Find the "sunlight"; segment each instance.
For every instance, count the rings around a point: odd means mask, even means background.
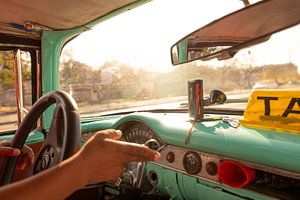
[[[145,68],[149,71],[164,72],[172,71],[175,68],[171,65],[170,56],[170,47],[181,38],[187,34],[226,14],[243,7],[242,1],[236,0],[218,1],[218,5],[213,1],[209,1],[189,0],[189,4],[182,0],[155,0],[142,6],[108,20],[98,25],[91,30],[81,35],[67,45],[64,50],[71,52],[73,59],[86,64],[94,68],[98,68],[108,61],[118,61],[129,65],[135,68]],[[257,65],[271,64],[277,62],[289,60],[297,65],[300,72],[300,59],[295,54],[293,50],[282,53],[279,51],[269,53],[265,50],[271,48],[267,43],[251,49],[251,52],[259,56],[253,62]],[[299,48],[300,41],[289,42],[278,40],[272,43],[274,49],[277,46],[286,46],[294,43],[295,52]],[[225,63],[219,61],[213,60],[205,63],[218,67],[222,67]],[[294,34],[300,33],[298,29]],[[249,55],[244,59],[248,60]],[[203,63],[199,60],[198,63]]]
[[[118,60],[133,67],[144,67],[151,71],[163,72],[167,72],[175,68],[171,65],[170,56],[170,48],[176,41],[195,29],[209,22],[243,6],[242,2],[238,0],[218,1],[218,5],[212,1],[208,1],[190,0],[188,5],[186,1],[180,0],[155,0],[151,2],[106,21],[98,25],[91,31],[84,33],[66,46],[65,50],[71,50],[73,55],[74,59],[96,68],[102,65],[107,61]]]

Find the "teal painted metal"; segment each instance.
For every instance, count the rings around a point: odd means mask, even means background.
[[[32,131],[29,135],[26,141],[26,144],[32,144],[40,142],[43,142],[44,141],[44,137],[43,133],[42,133],[39,131]],[[6,140],[10,141],[12,140],[14,135],[2,135],[1,137],[0,135],[0,140]]]
[[[42,72],[42,94],[46,94],[48,92],[56,90],[59,88],[59,59],[62,48],[65,40],[66,40],[72,35],[78,31],[72,30],[66,31],[56,31],[52,32],[48,31],[43,32],[42,39],[42,67],[43,65]],[[48,129],[50,126],[53,113],[55,106],[53,105],[46,110],[43,116],[43,125],[45,129]]]
[[[83,119],[83,120],[81,128],[82,133],[87,133],[96,131],[101,130],[113,128],[117,128],[117,125],[116,125],[121,116],[104,116],[106,117],[95,118],[94,121],[89,121],[92,119]]]
[[[166,193],[173,194],[172,199],[178,199],[201,200],[199,199],[210,200],[212,199],[217,200],[228,200],[245,199],[244,197],[257,200],[265,200],[270,198],[267,196],[252,192],[248,190],[244,189],[237,189],[229,188],[219,184],[213,183],[203,180],[198,179],[184,174],[179,172],[164,168],[153,163],[148,163],[146,167],[146,175],[150,172],[156,172],[159,179],[158,183],[156,188],[161,192]]]
[[[129,115],[107,117],[97,121],[84,124],[86,130],[94,131],[99,129],[116,128],[126,121],[142,121],[150,126],[160,137],[165,143],[180,147],[229,157],[283,169],[300,173],[300,135],[292,134],[256,129],[248,128],[241,126],[237,128],[233,128],[219,120],[200,122],[196,123],[189,143],[185,145],[185,138],[191,126],[191,124],[188,119],[188,114],[165,114],[143,113],[134,113]]]
[[[194,200],[205,199],[209,200],[212,199],[219,200],[217,199],[224,200],[232,200],[243,199],[239,197],[232,194],[227,193],[223,191],[221,191],[216,188],[208,187],[207,185],[199,183],[197,178],[194,178],[190,176],[188,176],[184,174],[178,173],[178,177],[181,177],[181,181],[185,184],[181,185],[183,186],[184,195],[185,199]],[[246,196],[249,198],[252,198],[251,194],[250,196]]]
[[[111,12],[82,26],[80,27],[68,30],[47,31],[43,31],[41,40],[42,46],[42,94],[59,89],[59,82],[60,78],[59,73],[59,61],[61,52],[64,45],[72,38],[80,34],[85,31],[90,30],[94,26],[104,21],[122,13],[149,2],[149,0],[140,0],[136,2],[123,7],[117,10]],[[43,116],[43,127],[47,130],[50,126],[52,116],[54,109],[54,105],[48,109]]]
[[[146,169],[146,174],[150,173],[151,172],[155,172],[157,175],[158,179],[157,188],[162,192],[170,195],[172,199],[179,199],[179,200],[183,199],[183,196],[182,196],[178,187],[177,180],[177,174],[175,171],[169,170],[166,169],[156,165],[151,164],[147,164]]]

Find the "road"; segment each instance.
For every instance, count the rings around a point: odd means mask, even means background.
[[[89,104],[87,103],[83,104],[79,104],[79,111],[82,117],[103,115],[112,113],[123,112],[132,112],[141,110],[164,109],[173,109],[180,108],[180,104],[186,104],[188,100],[186,96],[178,96],[180,97],[175,97],[156,99],[140,100],[136,100],[121,102],[114,102],[102,104]],[[16,113],[0,113],[0,131],[5,130],[12,130],[17,128],[17,122],[16,124],[17,118]],[[222,107],[233,108],[245,108],[246,103],[231,103],[233,104],[218,105],[213,107]],[[229,95],[227,99],[239,99],[247,97],[249,93],[245,93],[233,94]]]

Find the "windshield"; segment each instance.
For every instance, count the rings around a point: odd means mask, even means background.
[[[86,116],[115,111],[158,109],[168,108],[172,109],[185,108],[187,100],[187,80],[204,79],[204,94],[208,95],[210,90],[217,89],[223,91],[227,96],[228,101],[220,107],[235,109],[244,109],[250,93],[255,89],[300,89],[299,67],[300,63],[299,55],[300,51],[299,26],[291,28],[274,35],[267,42],[239,51],[233,58],[221,61],[215,60],[205,61],[198,61],[173,67],[170,60],[170,48],[172,44],[184,35],[199,27],[200,22],[204,25],[228,13],[243,7],[242,1],[232,0],[225,3],[218,1],[198,6],[193,6],[172,1],[174,6],[174,13],[165,14],[166,8],[157,3],[168,5],[167,1],[155,1],[105,22],[78,37],[67,44],[62,52],[60,70],[60,88],[70,93],[78,103],[81,114]],[[179,21],[178,14],[184,10],[189,11],[182,15]],[[203,12],[212,9],[216,12]],[[195,13],[200,16],[195,19]]]

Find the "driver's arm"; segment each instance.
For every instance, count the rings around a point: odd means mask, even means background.
[[[105,131],[101,131],[96,134],[85,144],[81,150],[71,157],[58,165],[36,175],[18,182],[0,188],[0,198],[11,199],[21,199],[25,200],[40,199],[63,199],[67,197],[76,190],[90,183],[114,180],[120,176],[127,162],[153,160],[159,159],[160,154],[144,146],[136,144],[117,141],[121,136],[121,131],[107,130]]]

